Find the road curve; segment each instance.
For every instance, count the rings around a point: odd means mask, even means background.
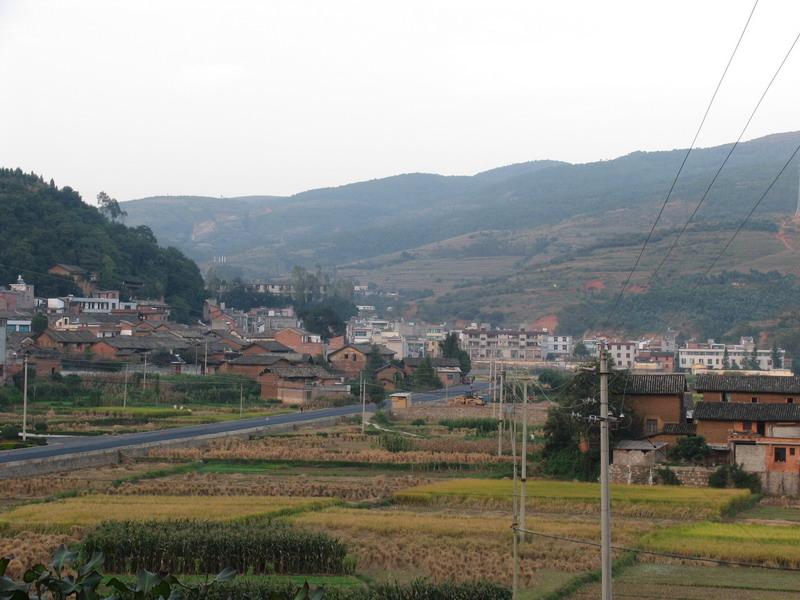
[[[346,406],[272,416],[213,423],[119,435],[107,435],[72,439],[54,442],[46,446],[4,451],[0,452],[0,464],[35,459],[39,459],[78,454],[100,450],[119,449],[159,442],[185,440],[206,435],[232,433],[260,426],[273,425],[300,424],[318,419],[354,415],[360,413],[361,409],[360,405]],[[415,393],[413,397],[414,404],[439,400],[445,397],[445,390],[438,390],[433,392]],[[448,395],[459,394],[469,390],[471,386],[462,385],[449,388]],[[477,383],[471,388],[480,391],[489,385],[484,383]],[[374,410],[374,405],[370,404],[367,410]]]

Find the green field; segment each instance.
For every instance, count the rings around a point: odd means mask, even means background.
[[[747,490],[697,488],[666,486],[611,485],[612,510],[619,513],[669,517],[690,516],[696,519],[720,516],[748,502],[751,496]],[[510,504],[513,497],[512,482],[508,480],[456,479],[416,487],[394,494],[399,502],[431,504],[496,502]],[[585,507],[594,506],[599,508],[599,484],[550,480],[529,480],[526,487],[527,503],[532,509],[547,510],[571,510],[578,506]]]

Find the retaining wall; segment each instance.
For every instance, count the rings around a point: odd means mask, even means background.
[[[651,466],[641,465],[622,465],[617,463],[610,465],[610,475],[612,483],[653,485],[658,482],[657,472],[659,468],[665,468],[660,465]],[[682,485],[689,487],[707,487],[710,474],[715,470],[708,467],[679,467],[669,467],[678,478]]]

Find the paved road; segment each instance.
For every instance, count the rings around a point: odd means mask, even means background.
[[[272,416],[214,423],[120,435],[109,435],[82,438],[76,437],[55,441],[46,446],[6,451],[0,452],[0,463],[7,463],[37,458],[45,458],[100,450],[117,449],[157,442],[181,440],[211,434],[231,433],[267,424],[272,425],[299,424],[316,419],[352,415],[360,413],[361,409],[359,405],[348,406]],[[445,395],[444,389],[434,392],[414,393],[413,403],[431,402],[443,399]],[[471,386],[452,386],[448,391],[450,396],[468,391]],[[476,383],[472,388],[478,392],[489,386],[485,383]],[[370,404],[367,409],[374,410],[374,406]]]

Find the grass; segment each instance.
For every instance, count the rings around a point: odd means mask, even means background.
[[[248,518],[278,516],[302,510],[318,508],[335,504],[337,500],[298,497],[260,496],[123,496],[92,494],[50,502],[19,506],[0,515],[0,528],[15,530],[28,529],[43,531],[66,531],[75,526],[86,527],[110,520],[139,520],[196,519],[224,521]]]
[[[612,485],[612,510],[622,514],[669,517],[690,516],[702,518],[719,517],[750,501],[750,494],[747,490],[716,489],[662,486]],[[471,479],[455,479],[416,487],[396,493],[395,497],[398,501],[408,503],[434,504],[501,505],[511,503],[513,490],[511,480]],[[531,509],[548,511],[574,511],[578,506],[590,511],[592,506],[599,509],[599,485],[592,483],[545,480],[530,480],[526,487],[526,493]]]
[[[642,539],[643,547],[651,550],[743,562],[796,567],[800,567],[800,528],[794,526],[730,523],[697,523],[688,525],[667,528],[650,533]]]
[[[789,507],[762,505],[758,505],[741,513],[738,517],[746,519],[776,520],[800,522],[800,508],[796,507]]]

